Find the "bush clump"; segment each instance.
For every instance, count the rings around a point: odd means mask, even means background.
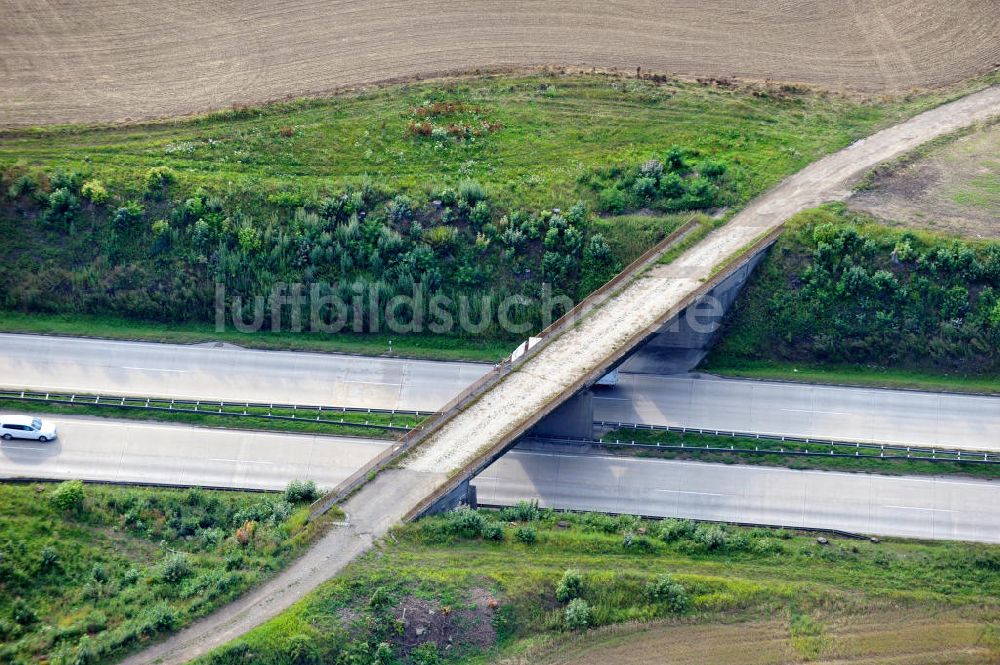
[[[535,529],[529,526],[521,526],[516,529],[515,536],[517,540],[525,544],[531,544],[537,542],[537,534]]]
[[[285,500],[291,504],[314,501],[319,495],[317,487],[314,481],[310,480],[300,481],[302,480],[293,480],[288,483],[285,492]]]
[[[176,181],[176,174],[170,167],[164,166],[157,166],[148,170],[145,176],[144,181],[145,188],[147,193],[154,194],[160,193],[171,184]]]
[[[48,209],[46,212],[46,219],[51,223],[59,225],[69,225],[74,222],[80,210],[80,206],[78,198],[68,189],[64,188],[60,188],[53,191],[48,198]]]
[[[582,598],[574,598],[569,602],[564,611],[564,620],[567,628],[571,630],[583,630],[589,627],[591,623],[592,615],[591,609],[588,603]]]
[[[168,584],[176,585],[192,574],[192,569],[187,556],[178,553],[172,555],[162,564],[161,573],[161,579]]]
[[[104,204],[109,199],[109,193],[101,181],[97,180],[90,180],[83,183],[81,190],[81,195],[96,205]]]
[[[581,572],[575,569],[567,569],[557,586],[555,592],[556,599],[560,602],[565,603],[575,598],[581,597],[583,590],[583,582]]]
[[[49,500],[53,506],[62,511],[75,512],[80,513],[83,508],[85,497],[84,484],[79,480],[71,480],[60,483],[49,496]]]
[[[658,575],[653,581],[648,583],[645,589],[645,596],[650,602],[665,604],[671,612],[682,613],[690,607],[690,598],[683,586],[674,581],[670,575]]]

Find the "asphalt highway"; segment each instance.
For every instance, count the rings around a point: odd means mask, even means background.
[[[78,478],[87,480],[254,489],[283,489],[291,479],[311,479],[324,488],[335,486],[383,449],[389,442],[356,438],[204,428],[170,424],[114,420],[86,417],[53,416],[59,428],[59,438],[47,443],[23,440],[0,441],[0,477],[24,477],[54,479]]]
[[[513,450],[474,480],[480,502],[508,506],[522,499],[539,499],[542,505],[560,508],[843,530],[871,534],[1000,542],[1000,483],[938,478],[902,478],[861,474],[809,472],[751,466],[711,465],[687,462]],[[292,479],[312,479],[325,488],[336,484],[378,453],[387,442],[344,437],[253,432],[89,418],[59,416],[60,437],[53,442],[0,441],[0,476],[56,479],[79,478],[90,480],[280,490]]]
[[[232,346],[159,344],[64,337],[0,334],[0,385],[17,388],[92,393],[235,401],[273,402],[434,411],[491,368],[486,364],[442,362],[313,353],[251,350]]]
[[[669,377],[621,373],[619,384],[614,390],[597,393],[595,401],[595,415],[598,420],[717,429],[734,431],[905,445],[1000,450],[1000,397],[829,386],[685,376]]]
[[[0,384],[6,387],[147,396],[317,404],[369,408],[435,410],[489,369],[488,365],[296,352],[261,351],[208,345],[172,345],[44,336],[0,334]],[[724,379],[704,376],[658,376],[622,373],[617,388],[597,391],[594,419],[601,420],[899,444],[995,450],[1000,449],[1000,398]]]
[[[538,500],[544,507],[794,527],[836,529],[855,533],[914,538],[1000,542],[1000,483],[935,477],[899,477],[630,458],[515,451],[504,456],[476,478],[477,500],[483,504],[512,505],[520,500]]]

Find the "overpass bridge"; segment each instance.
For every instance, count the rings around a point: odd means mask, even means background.
[[[409,520],[460,501],[469,480],[512,447],[518,438],[630,356],[684,312],[714,291],[723,291],[745,278],[757,258],[775,241],[785,220],[800,210],[846,197],[854,180],[880,162],[900,155],[933,138],[1000,114],[1000,88],[995,87],[942,106],[858,142],[807,167],[749,205],[726,224],[664,265],[658,260],[695,230],[688,223],[541,334],[537,342],[518,358],[489,373],[456,397],[434,418],[412,432],[315,506],[319,513],[355,491],[367,495],[364,483],[389,466],[414,478],[424,478],[411,503],[400,514]]]
[[[547,332],[533,348],[501,370],[487,374],[447,405],[440,414],[411,432],[313,507],[316,514],[341,501],[350,525],[330,532],[293,566],[250,596],[154,647],[126,659],[125,663],[183,663],[233,638],[286,608],[308,590],[331,576],[364,551],[401,519],[412,519],[456,499],[466,481],[514,444],[521,435],[621,362],[687,308],[742,269],[774,241],[784,221],[798,211],[832,200],[845,198],[853,181],[874,165],[903,154],[929,140],[1000,115],[1000,87],[993,87],[921,114],[814,163],[757,199],[738,215],[666,264],[658,263],[661,256],[693,230],[684,228],[645,256]]]

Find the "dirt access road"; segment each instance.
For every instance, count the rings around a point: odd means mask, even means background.
[[[368,83],[450,73],[546,66],[661,72],[695,76],[779,80],[872,92],[889,92],[948,84],[1000,66],[1000,13],[995,0],[800,0],[513,0],[508,2],[435,0],[242,0],[154,2],[150,0],[4,0],[0,12],[0,126],[80,122],[113,122],[180,115],[289,97],[314,95]]]
[[[672,308],[711,274],[712,269],[761,233],[775,227],[796,212],[828,200],[846,198],[851,181],[876,163],[898,156],[931,139],[1000,114],[1000,85],[922,114],[816,162],[756,200],[742,212],[668,265],[658,266],[636,277],[622,291],[511,374],[430,437],[400,467],[382,473],[354,494],[344,506],[351,525],[331,530],[302,558],[274,580],[169,639],[124,661],[129,665],[144,663],[184,663],[229,641],[281,612],[324,580],[337,574],[352,558],[365,550],[405,513],[448,480],[449,472],[463,467],[552,400],[577,378],[585,375],[620,348],[633,332],[641,329]]]

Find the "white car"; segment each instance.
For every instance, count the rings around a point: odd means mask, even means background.
[[[30,439],[45,442],[57,438],[57,430],[55,425],[49,421],[44,421],[40,418],[22,415],[0,415],[0,436],[5,440],[10,440],[14,438]]]

